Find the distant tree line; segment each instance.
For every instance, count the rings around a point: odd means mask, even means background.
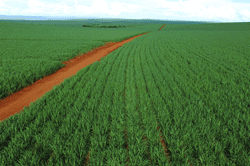
[[[91,27],[93,26],[87,25],[83,25],[83,27]]]
[[[113,28],[126,27],[124,26],[95,26],[87,25],[83,25],[83,27],[93,27],[106,28]]]

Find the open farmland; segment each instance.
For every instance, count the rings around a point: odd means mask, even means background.
[[[125,44],[102,59],[84,68],[58,86],[54,88],[29,106],[24,108],[21,113],[12,116],[0,123],[0,161],[6,165],[33,165],[37,163],[44,165],[63,165],[67,164],[84,165],[214,165],[248,165],[250,157],[250,103],[250,39],[250,31],[244,28],[249,27],[249,23],[239,24],[208,25],[206,30],[206,25],[165,25],[159,32],[159,25],[149,33],[141,36]],[[24,66],[18,69],[23,72],[25,67],[33,69],[38,63],[21,60],[29,56],[29,54],[23,54],[19,59],[19,64]],[[20,77],[19,81],[24,80],[25,72]],[[2,82],[9,85],[7,81],[1,76]],[[7,45],[1,51],[8,50],[9,46]],[[138,30],[130,35],[139,34]],[[52,61],[48,58],[47,62],[49,65]],[[45,59],[50,55],[42,55]],[[61,62],[56,59],[59,67]],[[59,52],[56,58],[61,58]],[[139,33],[149,32],[144,30]],[[102,41],[108,42],[103,37]],[[36,71],[29,76],[35,75]]]
[[[85,28],[77,26],[70,27],[64,26],[57,27],[57,26],[42,24],[43,25],[12,22],[0,22],[1,25],[0,30],[1,39],[0,37],[0,54],[2,67],[0,67],[0,99],[3,99],[12,94],[30,85],[36,81],[55,72],[57,70],[65,66],[62,62],[72,59],[80,53],[85,53],[92,50],[97,47],[104,46],[106,42],[117,42],[144,33],[159,29],[163,25],[157,24],[149,24],[145,27],[141,26],[140,29],[136,28],[123,28],[119,29],[113,28],[107,28],[103,29],[97,28]]]

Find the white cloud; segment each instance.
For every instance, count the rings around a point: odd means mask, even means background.
[[[243,16],[250,17],[250,11],[247,9],[243,9],[245,10],[241,10],[240,12]]]
[[[188,16],[198,18],[200,18],[200,20],[217,18],[218,19],[228,19],[228,20],[237,18],[237,11],[236,9],[241,7],[242,9],[243,5],[242,3],[238,3],[237,7],[235,8],[235,4],[237,4],[227,0],[208,0],[210,1],[204,0],[193,0],[183,1],[181,0],[177,2],[171,2],[163,0],[155,0],[157,8],[158,7],[160,6],[161,10],[165,9],[164,15],[171,15],[176,16],[174,15],[179,14],[183,16]],[[247,4],[250,8],[250,3]]]
[[[93,12],[99,13],[102,12],[100,13],[105,13],[109,10],[109,6],[107,2],[104,0],[94,0],[91,6],[91,10],[92,8]]]
[[[2,9],[5,5],[4,1],[2,0],[0,0],[0,6]]]
[[[77,13],[88,14],[102,14],[115,15],[115,16],[119,15],[123,12],[126,12],[131,13],[137,11],[137,10],[139,7],[139,5],[135,5],[131,4],[122,3],[115,1],[110,3],[110,4],[108,3],[104,0],[94,0],[91,6],[79,5],[76,8]]]
[[[0,14],[5,15],[12,15],[16,14],[21,15],[60,16],[64,16],[68,15],[75,16],[96,16],[104,18],[106,17],[129,18],[152,18],[163,19],[167,17],[172,20],[179,20],[185,18],[185,20],[201,20],[207,21],[224,20],[233,21],[241,19],[250,21],[250,2],[246,3],[229,0],[166,0],[96,0],[82,0],[69,1],[63,0],[57,1],[59,0],[0,0]]]
[[[66,15],[72,14],[72,7],[68,6],[65,2],[57,3],[48,3],[50,2],[45,3],[37,0],[28,0],[27,4],[28,8],[23,10],[22,9],[22,13],[28,14],[32,13],[32,15],[48,15],[46,16],[53,15],[59,15],[59,14],[63,15],[67,14]]]
[[[248,9],[244,9],[240,11],[241,16],[244,21],[246,21],[250,22],[249,19],[250,21],[250,11]]]

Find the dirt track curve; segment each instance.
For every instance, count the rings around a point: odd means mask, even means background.
[[[76,74],[80,70],[85,67],[95,62],[108,54],[122,46],[124,44],[129,42],[138,37],[148,33],[143,33],[145,34],[138,35],[120,42],[115,42],[105,43],[106,45],[94,49],[85,54],[79,54],[79,56],[66,62],[62,62],[67,65],[54,73],[41,79],[37,81],[33,84],[15,93],[0,101],[0,122],[13,115],[20,112],[24,107],[28,107],[31,103],[36,101],[36,100],[44,95],[48,91],[52,90],[53,86],[56,86],[63,82],[66,79]],[[165,24],[158,30],[160,30],[167,24]]]
[[[129,42],[138,37],[148,33],[143,33],[145,34],[138,35],[120,42],[105,43],[106,45],[95,49],[85,54],[79,54],[79,56],[66,62],[62,62],[67,65],[54,73],[41,79],[37,81],[33,84],[12,95],[7,97],[6,99],[0,100],[0,122],[13,115],[20,112],[23,108],[29,106],[33,102],[34,102],[45,94],[49,91],[52,90],[53,86],[56,86],[63,82],[66,79],[76,74],[80,70],[85,67],[95,62],[115,50],[120,47],[124,44]],[[159,138],[160,136],[160,141],[164,150],[164,152],[170,164],[170,161],[168,152],[169,150],[162,136],[162,132],[160,129],[158,122],[157,131],[158,129],[160,133]],[[158,30],[160,30],[167,24],[165,24]],[[89,152],[87,158],[87,163],[89,159]],[[191,162],[188,160],[189,164]]]
[[[79,54],[79,56],[66,62],[62,62],[67,65],[54,73],[41,79],[37,81],[33,84],[15,93],[0,101],[0,122],[8,117],[20,112],[23,108],[29,106],[33,102],[34,102],[39,98],[43,96],[48,91],[52,90],[53,86],[59,85],[61,83],[66,79],[76,74],[80,70],[85,67],[95,62],[108,54],[122,46],[123,44],[127,43],[140,36],[145,34],[138,35],[120,42],[116,42],[104,43],[107,45],[96,48],[92,50],[85,54]]]
[[[158,30],[160,31],[166,24],[165,24]]]

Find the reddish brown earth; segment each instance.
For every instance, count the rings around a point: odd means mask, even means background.
[[[54,73],[41,79],[37,81],[33,84],[25,88],[18,92],[13,94],[2,100],[0,100],[0,122],[8,117],[20,112],[25,106],[28,107],[31,103],[36,101],[36,100],[44,95],[48,91],[52,90],[53,86],[56,86],[63,82],[66,79],[76,74],[80,70],[85,67],[95,62],[108,54],[122,46],[123,44],[127,43],[140,36],[146,34],[146,33],[124,40],[120,42],[116,42],[104,43],[107,45],[96,48],[91,51],[85,54],[81,54],[73,59],[69,60],[70,61],[62,62],[67,65]]]
[[[160,31],[166,24],[165,24],[158,30]]]
[[[115,42],[106,43],[106,45],[93,50],[85,54],[79,54],[79,56],[66,62],[62,62],[67,65],[55,73],[40,80],[18,92],[10,96],[3,100],[0,100],[0,122],[8,117],[20,112],[25,106],[29,106],[33,102],[34,102],[41,97],[55,86],[58,85],[64,81],[64,79],[68,78],[74,75],[81,69],[93,63],[98,60],[100,61],[100,58],[105,56],[120,47],[124,44],[142,35],[147,34],[146,33],[139,35],[123,41],[114,43]],[[160,134],[159,136],[159,140],[163,148],[163,149],[169,164],[170,162],[168,148],[164,140],[165,140],[161,131],[159,124],[157,120],[157,129]],[[128,142],[127,137],[127,132],[125,128],[125,139],[128,158],[126,163],[129,164],[130,158],[128,154],[129,148],[127,142]],[[86,160],[84,165],[88,165],[91,151],[91,148],[85,158]],[[152,160],[149,153],[147,148],[146,152],[148,157],[151,163]],[[144,136],[143,141],[147,142],[148,140]],[[165,24],[158,30],[160,30],[167,24]],[[50,156],[54,156],[53,152]],[[154,115],[156,113],[153,111]],[[144,130],[142,126],[140,127]],[[188,160],[189,164],[191,162]],[[110,141],[110,136],[109,139]]]

